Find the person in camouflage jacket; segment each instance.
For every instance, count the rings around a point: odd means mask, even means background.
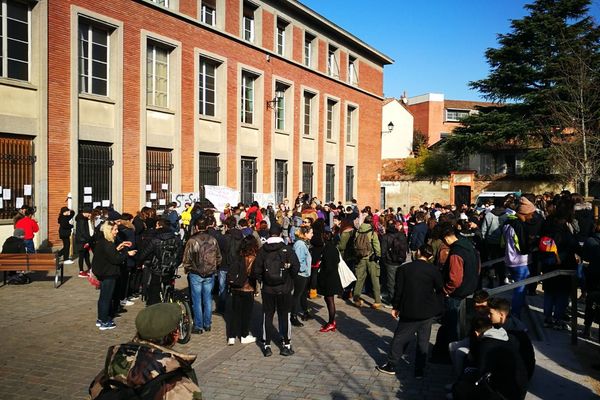
[[[137,334],[131,342],[109,347],[104,367],[92,382],[89,388],[90,399],[95,400],[122,398],[157,400],[201,400],[202,396],[192,365],[197,356],[178,353],[170,349],[176,342],[179,336],[179,321],[182,315],[179,306],[173,303],[161,303],[147,307],[139,313],[136,319]]]

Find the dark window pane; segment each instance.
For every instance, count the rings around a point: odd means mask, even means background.
[[[14,1],[7,1],[7,14],[8,18],[16,19],[17,20],[26,22],[28,19],[28,5]]]
[[[26,22],[17,21],[8,19],[7,24],[7,35],[9,38],[16,39],[21,41],[28,42],[28,26]]]
[[[206,106],[206,115],[213,116],[215,115],[215,108],[214,104],[207,103]]]
[[[28,61],[28,47],[27,43],[24,43],[8,39],[7,55],[9,59],[14,59],[22,61]]]
[[[8,59],[8,72],[7,76],[10,78],[26,81],[28,81],[28,64],[23,62]]]
[[[93,28],[92,31],[92,41],[99,44],[107,46],[107,33],[106,31],[95,28]]]
[[[103,46],[95,44],[93,44],[92,47],[92,58],[95,60],[105,62],[107,61],[107,48]]]
[[[106,79],[107,75],[107,64],[102,63],[94,61],[93,60],[92,67],[92,75],[97,78],[101,78]]]
[[[107,95],[107,82],[104,80],[92,78],[92,90],[91,92],[98,95]]]

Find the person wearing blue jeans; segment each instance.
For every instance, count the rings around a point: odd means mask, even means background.
[[[228,269],[219,269],[217,274],[218,280],[218,288],[217,305],[217,309],[221,314],[225,313],[226,304],[227,300],[227,277]]]
[[[526,294],[525,292],[526,286],[521,286],[513,289],[513,295],[512,300],[511,311],[516,317],[520,318],[520,313],[521,309],[525,303],[525,298]],[[514,282],[518,282],[523,280],[529,277],[529,269],[527,265],[522,266],[512,267],[507,268],[511,278]]]
[[[191,295],[194,318],[194,330],[206,331],[210,331],[211,327],[212,311],[212,292],[214,284],[214,275],[212,275],[205,277],[195,274],[188,274]]]
[[[184,252],[182,265],[187,274],[192,302],[194,326],[191,332],[198,334],[211,330],[212,306],[212,299],[211,295],[214,284],[214,280],[217,269],[223,260],[217,240],[206,232],[208,227],[213,223],[210,217],[201,217],[195,221],[195,228],[196,232],[188,239]]]
[[[114,290],[116,286],[116,276],[111,276],[105,278],[101,280],[100,289],[100,293],[98,302],[97,306],[98,316],[98,320],[101,324],[105,324],[98,326],[103,330],[108,329],[112,329],[114,324],[110,324],[112,321],[110,314],[111,314],[111,307]]]

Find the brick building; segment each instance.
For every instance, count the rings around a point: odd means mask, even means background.
[[[37,217],[42,227],[38,242],[57,239],[56,217],[68,194],[72,193],[74,207],[110,203],[118,210],[133,213],[148,202],[158,208],[176,192],[201,192],[204,183],[240,189],[242,201],[251,201],[253,192],[275,193],[278,200],[303,190],[327,200],[346,200],[356,196],[362,204],[379,205],[380,135],[383,68],[391,59],[295,0],[104,0],[0,0],[3,34],[0,73],[0,159],[0,185],[5,189],[0,211],[0,240],[13,230],[9,220],[19,202],[37,205]]]

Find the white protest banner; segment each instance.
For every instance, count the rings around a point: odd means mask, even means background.
[[[199,201],[199,192],[188,192],[186,193],[173,193],[171,194],[173,202],[177,203],[176,209],[179,214],[185,210],[185,203],[189,203],[193,205],[197,201]]]
[[[226,204],[228,203],[232,206],[236,205],[239,201],[240,197],[240,193],[238,190],[227,187],[222,186],[218,186],[204,185],[206,198],[214,205],[215,209],[220,212],[224,210]]]
[[[275,206],[275,198],[274,193],[253,193],[254,202],[255,201],[257,201],[260,207],[264,207],[265,208],[267,207],[269,203],[271,203]]]

